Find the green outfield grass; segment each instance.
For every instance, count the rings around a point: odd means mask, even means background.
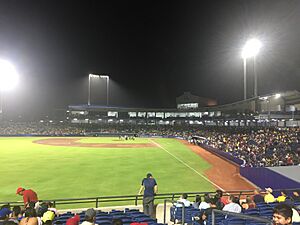
[[[69,198],[102,196],[121,195],[135,195],[138,191],[143,177],[150,171],[157,181],[159,189],[159,193],[180,192],[213,191],[213,186],[194,171],[191,168],[202,174],[210,165],[180,142],[174,139],[153,139],[153,141],[162,147],[134,148],[96,148],[51,146],[32,143],[32,141],[45,138],[38,137],[12,138],[0,138],[0,147],[1,151],[0,164],[1,189],[0,194],[0,201],[8,201],[21,200],[20,196],[15,196],[15,191],[18,186],[34,189],[38,194],[40,199]],[[135,141],[121,141],[117,138],[84,138],[79,142],[88,143],[150,143],[150,139],[137,138]]]

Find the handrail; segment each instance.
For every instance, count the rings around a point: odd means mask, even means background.
[[[184,225],[185,223],[185,206],[183,202],[173,201],[174,200],[165,199],[164,202],[164,218],[163,222],[164,220],[163,224],[167,224],[166,221],[166,204],[167,202],[171,202],[173,205],[174,203],[182,205],[182,215],[181,224]]]
[[[77,198],[68,198],[48,199],[44,199],[39,201],[42,202],[53,202],[54,206],[61,205],[77,204],[84,203],[95,203],[95,207],[98,208],[101,203],[114,202],[134,201],[134,205],[138,205],[138,201],[142,201],[143,197],[143,195],[125,195],[123,196],[99,196],[95,197]],[[177,193],[167,193],[157,194],[154,199],[164,199],[170,198],[173,202],[175,198],[178,198],[184,193],[180,192],[181,193],[175,192]],[[189,195],[189,197],[194,197],[198,195],[202,196],[207,193],[211,194],[215,194],[215,192],[187,192],[185,193]],[[23,205],[23,201],[1,201],[0,204],[17,205]],[[232,194],[239,195],[241,191],[236,191],[232,190],[234,191],[226,191],[225,195]],[[244,193],[253,193],[253,190],[245,190],[241,192]]]
[[[139,201],[142,201],[143,197],[143,195],[125,195],[123,196],[102,196],[82,198],[68,198],[62,199],[64,198],[54,199],[44,199],[39,201],[42,202],[52,202],[56,208],[57,204],[58,205],[81,204],[82,203],[95,203],[95,207],[97,208],[102,204],[100,203],[116,202],[133,201],[134,206],[137,206]],[[175,193],[167,193],[157,194],[155,197],[156,200],[167,199],[171,199],[171,201],[174,201],[175,199],[180,197],[183,193],[177,193],[179,192]],[[244,195],[251,195],[253,194],[253,190],[234,190],[230,191],[227,191],[223,194],[224,196],[235,195],[239,196]],[[189,195],[189,198],[194,197],[198,194],[201,198],[205,193],[211,194],[215,194],[215,192],[184,192]],[[17,205],[23,205],[23,201],[1,201],[0,205],[6,204],[14,206]],[[291,191],[296,189],[286,189],[284,190]],[[281,190],[272,190],[275,192]]]

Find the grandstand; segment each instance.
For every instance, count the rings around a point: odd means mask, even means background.
[[[300,107],[300,93],[297,91],[288,91],[280,93],[264,95],[258,97],[223,105],[216,105],[216,101],[210,100],[203,101],[203,98],[198,97],[191,94],[187,93],[177,98],[177,108],[162,109],[144,108],[132,108],[112,107],[92,105],[70,105],[68,109],[66,118],[70,123],[77,124],[126,124],[149,125],[177,125],[175,124],[187,125],[230,126],[267,126],[292,127],[299,126],[300,115],[298,111]]]
[[[106,137],[104,144],[107,148],[107,137],[115,137],[111,142],[116,142],[116,137],[127,136],[140,137],[136,140],[130,140],[125,146],[133,144],[153,147],[153,137],[157,146],[169,154],[168,158],[173,157],[180,166],[184,165],[211,182],[213,188],[198,191],[188,192],[190,201],[198,194],[202,199],[206,191],[215,196],[211,189],[223,189],[225,197],[233,194],[241,198],[241,205],[247,195],[252,196],[255,188],[263,190],[267,187],[274,187],[274,194],[276,198],[281,189],[288,189],[290,197],[292,192],[300,188],[299,165],[299,128],[300,115],[297,110],[300,102],[300,96],[297,91],[262,96],[226,105],[217,106],[214,101],[196,97],[186,93],[177,99],[177,109],[157,109],[125,108],[89,105],[69,106],[66,116],[66,121],[47,120],[32,122],[22,122],[2,121],[0,125],[0,136],[18,136],[31,136],[25,138],[27,142],[32,140],[34,147],[30,148],[41,153],[36,144],[57,146],[59,150],[61,145],[79,152],[76,148],[101,148],[100,139],[93,139],[89,136],[99,136]],[[83,222],[87,205],[97,208],[96,223],[110,225],[114,219],[121,219],[124,224],[139,223],[145,223],[152,225],[175,222],[180,223],[197,224],[197,218],[202,211],[188,207],[176,208],[177,199],[181,194],[182,192],[164,192],[156,196],[158,205],[155,219],[143,214],[141,206],[142,196],[134,195],[127,195],[115,196],[116,194],[81,199],[79,195],[68,198],[59,198],[51,197],[43,201],[53,201],[57,208],[69,206],[74,209],[61,210],[59,215],[53,220],[53,224],[66,224],[67,220],[77,212],[80,217],[80,222]],[[238,214],[214,210],[210,211],[205,224],[240,224],[251,225],[270,224],[273,213],[273,209],[278,203],[269,204],[265,203],[255,205],[255,209],[244,210]],[[194,169],[193,163],[198,164],[198,158],[194,155],[186,156],[187,152],[176,152],[178,145],[167,149],[168,143],[156,137],[179,139],[195,153],[215,168],[212,173],[205,171],[200,174],[198,168]],[[237,180],[248,184],[235,189],[233,183],[225,184],[221,183],[222,177],[228,181]],[[17,201],[9,201],[9,199],[1,199],[2,204],[19,205],[23,203]],[[0,138],[1,146],[9,142],[10,138]],[[20,145],[23,149],[25,144],[18,144],[14,138],[15,148]],[[49,142],[53,136],[61,137],[53,142]],[[227,170],[234,170],[230,175],[226,175]],[[293,205],[299,206],[300,202],[296,200]],[[163,169],[157,166],[157,173]],[[191,162],[191,158],[196,158],[195,162]],[[147,156],[144,160],[151,161]],[[204,180],[198,184],[199,188]],[[70,138],[62,139],[61,136]],[[141,155],[137,155],[141,160]],[[202,106],[206,104],[211,106]],[[40,167],[41,171],[45,169]]]

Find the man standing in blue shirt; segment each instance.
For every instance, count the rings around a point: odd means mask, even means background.
[[[141,187],[138,194],[141,195],[144,190],[143,199],[143,210],[144,214],[154,217],[153,215],[154,209],[154,197],[157,193],[158,190],[156,181],[153,177],[151,173],[148,173],[144,179],[142,181]]]

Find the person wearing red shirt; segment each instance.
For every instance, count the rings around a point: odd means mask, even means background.
[[[38,198],[37,193],[30,189],[27,190],[21,187],[19,187],[16,192],[16,194],[23,196],[23,198],[25,209],[29,204],[30,203],[34,203],[38,202]]]

